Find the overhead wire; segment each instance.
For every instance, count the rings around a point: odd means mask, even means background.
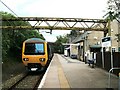
[[[0,1],[8,10],[9,10],[16,16],[18,17],[18,15],[9,7],[1,0]],[[11,22],[7,20],[7,21],[10,25]],[[13,21],[12,24],[14,24],[15,25]]]
[[[1,3],[12,12],[15,16],[19,18],[20,22],[21,21],[23,20],[20,20],[19,16],[9,7],[1,0],[0,1]],[[8,22],[9,22],[9,21],[8,20]],[[14,24],[14,23],[13,22],[13,24]]]
[[[18,15],[11,9],[2,1],[0,0],[1,3],[6,7],[15,15],[18,17]]]

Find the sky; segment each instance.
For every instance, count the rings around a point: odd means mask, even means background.
[[[95,19],[99,19],[104,18],[102,17],[106,14],[107,2],[109,0],[0,0],[2,1],[11,9],[20,17],[53,17],[70,18],[86,18]],[[47,41],[54,42],[56,40],[56,36],[63,35],[64,35],[71,32],[67,30],[62,31],[58,30],[52,31],[52,34],[46,33],[45,34],[45,29],[44,31],[40,31],[46,39]],[[8,10],[0,1],[0,11],[4,11],[12,13],[10,10]]]

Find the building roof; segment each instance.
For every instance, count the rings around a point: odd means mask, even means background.
[[[76,37],[72,42],[73,43],[75,43],[83,41],[85,38],[86,35],[87,37],[88,32],[86,32]]]

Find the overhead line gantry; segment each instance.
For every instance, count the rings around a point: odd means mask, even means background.
[[[12,25],[6,26],[0,26],[0,28],[4,29],[2,30],[6,29],[10,29],[14,30],[15,28],[15,30],[20,29],[20,30],[25,29],[35,29],[42,30],[40,29],[56,30],[79,30],[94,31],[102,31],[107,32],[108,28],[109,24],[108,26],[108,21],[103,19],[91,19],[75,18],[60,18],[44,17],[18,17],[14,18],[2,18],[1,22],[2,21],[5,21],[15,23],[12,21],[26,21],[33,22],[34,20],[35,24],[30,26],[29,25],[27,26],[20,26],[22,25],[16,26],[10,26]]]

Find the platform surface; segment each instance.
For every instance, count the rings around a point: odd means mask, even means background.
[[[108,88],[108,79],[109,73],[106,71],[100,68],[94,67],[96,68],[92,68],[83,62],[79,61],[75,59],[72,59],[68,57],[64,57],[63,55],[55,54],[47,71],[43,78],[43,79],[40,84],[38,88]],[[111,75],[111,87],[114,88],[118,88],[118,77],[114,75]]]

